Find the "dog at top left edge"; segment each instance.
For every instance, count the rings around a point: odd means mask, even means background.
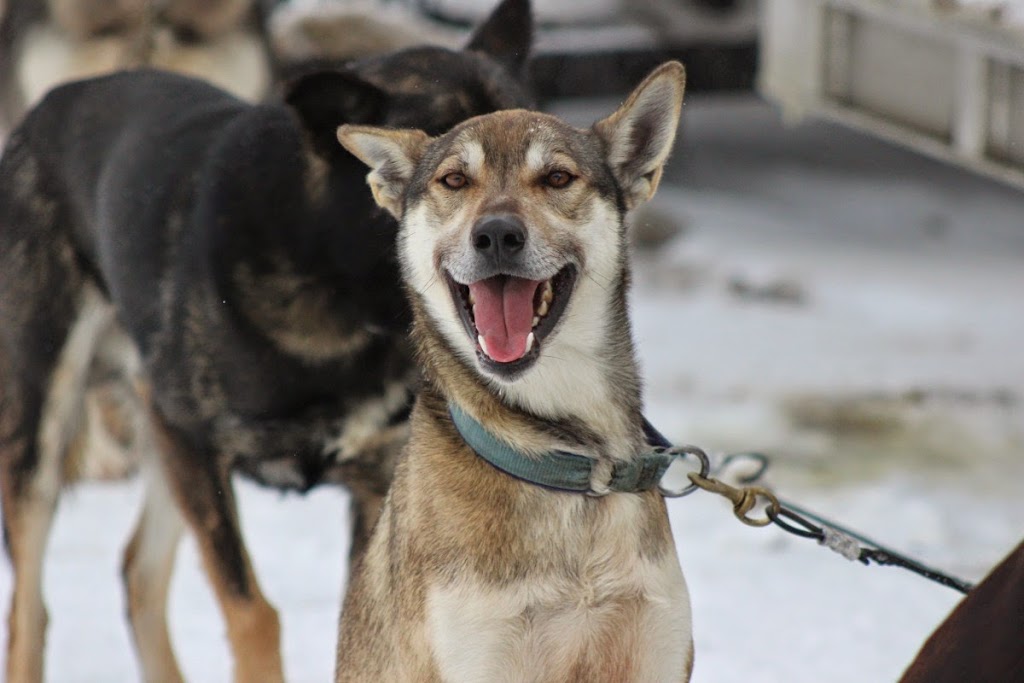
[[[273,79],[275,58],[267,36],[267,18],[271,10],[271,0],[8,0],[0,3],[0,129],[9,131],[27,110],[39,102],[48,90],[62,83],[135,67],[149,66],[203,78],[247,100],[255,101],[267,95]]]

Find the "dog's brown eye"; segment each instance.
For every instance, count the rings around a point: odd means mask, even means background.
[[[445,175],[441,178],[441,182],[447,187],[451,189],[459,189],[463,187],[468,183],[468,179],[464,174],[457,172],[453,172]]]
[[[550,187],[558,189],[566,187],[574,180],[574,176],[568,172],[563,170],[556,170],[547,174],[544,180],[545,184]]]

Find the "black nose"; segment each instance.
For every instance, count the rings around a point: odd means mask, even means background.
[[[522,251],[526,241],[526,230],[522,221],[514,215],[493,215],[484,217],[477,221],[471,233],[471,238],[474,249],[481,255],[500,262]]]

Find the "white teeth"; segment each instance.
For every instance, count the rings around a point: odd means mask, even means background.
[[[529,353],[533,346],[535,341],[535,336],[532,331],[528,336],[526,342],[526,347],[524,353]]]
[[[474,306],[475,304],[475,299],[473,293],[472,295],[472,290],[469,290],[468,293],[468,299],[467,299],[470,306]]]
[[[541,317],[546,316],[550,308],[548,300],[542,300],[537,310],[537,314]]]
[[[474,320],[476,319],[476,307],[477,306],[473,305],[471,307],[471,313]]]
[[[539,323],[540,319],[538,316],[534,316],[532,320],[532,327],[536,327]]]
[[[484,354],[490,357],[490,355],[487,349],[485,341],[482,335],[478,335],[477,341],[480,347]]]

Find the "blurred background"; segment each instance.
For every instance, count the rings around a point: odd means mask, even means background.
[[[583,126],[609,113],[646,72],[666,58],[681,59],[688,68],[688,93],[679,143],[655,200],[631,217],[635,247],[634,327],[647,385],[648,416],[668,437],[719,453],[759,449],[774,459],[767,479],[781,494],[952,573],[976,581],[1024,536],[1024,2],[1017,0],[534,0],[538,31],[531,75],[543,107]],[[287,75],[426,41],[459,46],[495,0],[337,0],[162,2],[143,0],[0,0],[0,130],[11,128],[27,107],[58,81],[147,63],[204,77],[251,100],[273,99]],[[959,595],[894,568],[865,568],[778,530],[740,527],[725,503],[701,494],[668,504],[694,605],[697,658],[694,681],[894,681]],[[63,501],[45,568],[51,618],[47,665],[53,681],[130,681],[138,678],[124,619],[118,567],[140,492],[131,455],[97,437],[90,458],[93,480]],[[329,489],[287,498],[240,482],[243,526],[266,591],[282,612],[287,672],[294,681],[324,681],[330,676],[347,545],[344,492]],[[183,548],[171,598],[172,630],[184,671],[191,681],[227,681],[230,667],[220,619],[192,547]],[[10,595],[7,564],[0,567],[0,594]]]

